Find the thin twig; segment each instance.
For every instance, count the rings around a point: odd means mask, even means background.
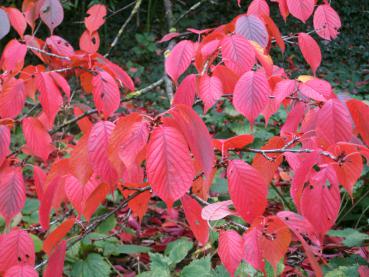
[[[27,46],[28,49],[41,53],[48,56],[64,60],[69,61],[71,61],[71,58],[66,56],[62,56],[52,53],[46,51],[38,48],[36,47],[31,46]]]
[[[169,32],[171,32],[173,27],[173,15],[172,4],[171,0],[164,0],[165,13],[166,21],[167,19],[168,28]],[[171,79],[167,76],[165,72],[164,73],[164,77],[166,92],[170,103],[172,102],[173,96],[173,85]],[[174,40],[170,41],[164,53],[166,53],[169,51],[171,51],[175,44]],[[164,61],[165,63],[165,59],[164,57]]]

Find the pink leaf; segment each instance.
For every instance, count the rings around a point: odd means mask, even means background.
[[[199,96],[204,103],[204,113],[206,113],[221,97],[223,93],[223,88],[222,83],[217,76],[213,76],[204,75],[200,77],[199,82]]]
[[[187,69],[190,65],[194,55],[194,46],[192,41],[187,40],[183,40],[177,44],[171,51],[169,55],[165,61],[165,69],[166,73],[170,76],[175,83],[177,83],[178,79]]]
[[[64,266],[64,261],[66,252],[67,244],[65,240],[62,240],[58,245],[49,257],[48,263],[43,276],[46,277],[56,277],[63,276]]]
[[[232,200],[237,211],[247,222],[251,223],[257,217],[262,215],[267,205],[267,192],[268,190],[267,185],[262,176],[255,168],[241,160],[232,160],[229,164],[227,174],[229,185],[229,193]]]
[[[49,217],[53,202],[60,183],[60,177],[56,177],[49,183],[40,202],[39,215],[40,219],[39,219],[41,227],[46,231],[49,227]]]
[[[244,37],[249,40],[257,42],[261,47],[265,48],[268,44],[269,38],[268,32],[264,23],[260,18],[254,15],[251,15],[245,16],[244,15],[239,17],[238,18],[235,25],[235,30],[236,34],[242,35]]]
[[[4,217],[6,224],[9,224],[14,216],[21,212],[21,211],[24,206],[26,198],[25,186],[24,183],[21,168],[13,168],[9,167],[0,171],[0,214]]]
[[[256,57],[255,52],[253,47],[247,39],[240,35],[233,35],[231,36],[227,36],[221,41],[222,53],[222,57],[226,66],[233,71],[238,75],[240,75],[252,69],[252,68],[256,62]]]
[[[231,275],[233,277],[242,259],[243,245],[243,239],[237,232],[233,230],[227,231],[221,231],[219,237],[219,241],[218,254],[223,264]]]
[[[326,81],[315,78],[304,83],[299,84],[299,91],[305,96],[317,101],[325,102],[329,99],[333,98],[334,94],[332,93],[332,89],[330,84]]]
[[[25,96],[25,89],[24,82],[25,81],[13,78],[10,78],[3,84],[3,88],[0,94],[0,116],[3,118],[14,118],[19,115],[22,111],[24,107],[26,97]]]
[[[86,12],[89,16],[85,18],[84,22],[85,22],[86,29],[91,33],[92,33],[98,30],[105,22],[105,17],[107,13],[106,7],[103,5],[99,4],[95,4]]]
[[[8,42],[3,51],[2,54],[0,62],[1,68],[4,71],[8,71],[13,74],[17,73],[23,68],[24,64],[25,57],[27,52],[27,46],[24,44],[20,43],[15,39],[13,39]]]
[[[312,15],[314,9],[315,1],[316,0],[287,0],[287,4],[289,12],[295,17],[305,23],[308,18]]]
[[[335,10],[328,4],[323,4],[325,5],[320,5],[316,10],[314,17],[313,24],[314,22],[314,28],[318,35],[324,39],[329,40],[335,39],[338,35],[339,33],[338,31],[341,27],[341,21],[339,16]]]
[[[226,200],[228,201],[215,202],[217,203],[210,204],[206,206],[202,209],[201,215],[204,220],[206,220],[210,221],[223,219],[225,217],[229,215],[233,215],[236,213],[229,208],[233,203],[231,200]]]
[[[264,15],[265,15],[269,16],[270,12],[269,6],[265,0],[254,0],[248,5],[247,15],[254,15],[262,17]]]
[[[81,36],[79,42],[79,46],[81,50],[85,51],[90,54],[96,53],[98,50],[100,46],[100,37],[98,32],[95,32],[91,34],[87,29]]]
[[[315,40],[308,34],[304,33],[299,33],[298,36],[298,44],[304,58],[305,59],[312,69],[314,75],[316,75],[316,71],[319,66],[320,66],[322,58],[321,51],[319,46]]]
[[[198,202],[189,196],[185,194],[181,199],[186,219],[196,239],[199,243],[201,245],[206,245],[207,242],[209,238],[209,227],[207,221],[203,220],[201,216],[201,212],[202,208]]]
[[[16,265],[7,270],[4,276],[5,277],[37,277],[39,276],[37,271],[35,270],[33,266],[27,265]]]
[[[62,23],[64,16],[64,11],[62,6],[60,2],[60,0],[42,0],[38,2],[38,5],[41,19],[48,27],[51,33],[53,33],[54,29],[59,25]]]
[[[246,117],[250,122],[251,125],[253,125],[255,120],[262,111],[268,102],[269,95],[271,95],[271,90],[267,79],[264,72],[260,72],[249,71],[242,76],[237,83],[234,91],[233,104],[236,110]]]
[[[23,37],[23,35],[26,29],[27,25],[24,15],[16,8],[10,7],[9,7],[5,9],[7,13],[10,21],[11,26],[16,30],[20,37]]]
[[[195,74],[188,74],[183,80],[178,87],[175,93],[173,101],[173,105],[183,104],[191,107],[194,103],[195,97],[198,90],[197,77]]]
[[[147,151],[147,157],[146,161],[147,165],[147,172],[148,180],[151,185],[154,192],[156,194],[170,207],[171,207],[173,203],[184,195],[190,189],[195,174],[187,143],[179,130],[171,126],[160,126],[155,129],[151,136]]]
[[[9,149],[11,140],[11,136],[9,128],[5,125],[0,125],[0,166],[1,166],[6,158],[10,151]]]
[[[9,32],[10,30],[10,24],[8,16],[6,12],[2,9],[0,9],[0,40],[6,36]]]

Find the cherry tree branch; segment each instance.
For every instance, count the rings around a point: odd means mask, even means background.
[[[28,46],[27,44],[27,48],[33,51],[35,51],[48,56],[64,60],[69,61],[71,61],[71,58],[66,56],[63,56],[48,52],[42,49],[36,48],[38,47]]]

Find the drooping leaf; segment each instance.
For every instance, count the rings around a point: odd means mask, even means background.
[[[23,132],[25,139],[26,143],[24,151],[28,152],[33,155],[41,159],[45,162],[47,161],[50,154],[54,149],[54,147],[52,144],[52,140],[49,134],[40,121],[36,118],[28,117],[23,120],[22,125]]]
[[[25,88],[23,80],[15,79],[16,78],[11,78],[3,84],[3,88],[0,94],[0,116],[3,118],[14,118],[19,115],[22,111],[24,107],[25,101]]]
[[[249,264],[255,269],[262,271],[265,265],[262,254],[262,250],[260,244],[260,239],[261,233],[259,229],[257,228],[250,228],[248,231],[243,234],[243,248],[242,259],[246,261]]]
[[[85,217],[87,221],[89,221],[91,217],[98,207],[103,201],[106,197],[107,195],[110,191],[109,185],[102,183],[92,192],[90,196],[87,200],[85,204],[85,208],[83,212],[83,214]]]
[[[6,36],[9,32],[10,30],[10,24],[8,16],[6,12],[2,9],[0,9],[0,40]]]
[[[215,202],[217,203],[210,204],[206,206],[202,209],[201,215],[204,220],[212,221],[213,220],[218,220],[222,219],[227,216],[235,214],[235,212],[228,207],[234,203],[230,200],[226,200],[228,201]]]
[[[244,37],[249,40],[257,42],[261,47],[265,48],[268,44],[269,38],[268,32],[264,23],[260,18],[254,15],[243,15],[239,17],[238,18],[235,25],[235,30],[236,34],[242,35]]]
[[[59,176],[55,178],[48,184],[41,201],[40,204],[39,212],[40,222],[41,227],[46,231],[49,227],[50,220],[49,219],[50,213],[55,195],[59,186],[60,177]]]
[[[51,33],[53,33],[54,29],[62,23],[64,16],[64,12],[63,7],[60,2],[60,0],[40,0],[38,3],[39,10],[41,19],[48,27]]]
[[[69,85],[66,79],[60,74],[56,72],[50,72],[50,74],[56,85],[64,92],[68,99],[68,101],[69,101],[71,93],[71,90]]]
[[[55,249],[51,254],[48,261],[47,266],[44,272],[44,277],[53,277],[57,276],[58,277],[63,275],[64,267],[64,261],[66,252],[67,244],[65,240],[63,240],[57,245]]]
[[[23,68],[24,64],[25,57],[27,52],[27,47],[26,45],[19,42],[15,39],[13,39],[8,42],[3,51],[2,54],[0,61],[0,65],[2,70],[4,71],[8,71],[15,75],[17,73]]]
[[[326,81],[315,78],[316,79],[309,80],[303,83],[299,83],[299,91],[305,96],[317,101],[325,102],[329,99],[333,98],[334,95],[332,91],[331,85]]]
[[[199,96],[204,103],[204,113],[206,113],[221,97],[223,93],[223,88],[222,83],[218,77],[214,76],[211,76],[205,75],[200,77],[199,82]]]
[[[9,149],[11,140],[11,136],[9,128],[5,125],[0,125],[0,166],[1,166],[6,158],[10,151]]]
[[[202,120],[192,108],[184,105],[178,105],[170,112],[173,117],[175,122],[182,133],[191,150],[195,157],[195,159],[199,165],[207,180],[211,180],[210,179],[215,157],[213,149],[212,142],[209,132],[206,126]]]
[[[11,7],[5,8],[8,15],[11,26],[16,30],[20,37],[23,37],[23,35],[26,29],[27,25],[24,15],[16,8]]]
[[[12,218],[20,212],[24,206],[26,199],[26,195],[24,182],[22,174],[21,168],[9,167],[0,171],[0,213],[3,218],[8,225]]]
[[[175,83],[177,83],[178,78],[185,72],[190,65],[194,54],[194,46],[192,41],[187,40],[183,40],[177,44],[171,51],[169,55],[165,61],[165,69],[166,73],[170,76]]]
[[[198,202],[191,197],[186,194],[181,198],[181,199],[186,219],[195,237],[200,244],[201,245],[205,245],[207,242],[209,238],[209,227],[207,221],[204,220],[201,216],[202,207],[201,206]]]
[[[330,146],[338,142],[342,141],[346,142],[350,140],[352,136],[352,127],[350,114],[347,108],[337,99],[329,99],[324,105],[319,112],[317,120],[317,124],[316,131],[318,137]]]
[[[188,74],[183,80],[178,87],[175,93],[173,100],[173,105],[183,104],[191,107],[194,103],[195,97],[197,93],[198,89],[198,85],[197,76],[194,74]]]
[[[69,159],[69,169],[72,175],[77,178],[82,185],[86,184],[92,175],[93,174],[93,170],[90,163],[89,162],[88,147],[88,143],[89,133],[87,133],[79,140],[77,144],[74,148],[71,153],[71,157]]]
[[[143,218],[147,211],[149,202],[151,197],[151,195],[150,191],[145,191],[128,202],[128,207],[132,210],[133,214],[139,217],[139,218],[141,222]],[[134,193],[138,191],[134,189],[137,188],[142,188],[148,185],[144,183],[145,184],[127,184],[122,192],[122,193],[126,198],[133,194]],[[130,188],[134,188],[133,189],[133,190],[128,189]]]
[[[287,4],[289,12],[295,17],[305,23],[307,20],[312,14],[314,9],[315,1],[316,0],[287,0]]]
[[[241,236],[237,232],[233,230],[229,230],[227,231],[221,231],[219,237],[219,241],[218,254],[223,264],[231,275],[233,277],[242,259],[243,249],[243,240]]]
[[[316,73],[316,69],[320,66],[322,58],[321,51],[319,46],[315,40],[308,34],[304,33],[299,33],[298,36],[298,44],[304,58],[310,66],[312,69],[314,76]]]
[[[5,277],[37,277],[39,276],[38,273],[32,266],[28,265],[16,265],[7,270],[4,276]]]
[[[241,160],[232,160],[228,166],[227,174],[229,186],[229,193],[237,211],[247,222],[251,223],[257,217],[262,215],[267,205],[267,185],[263,177],[255,168]]]
[[[92,91],[94,98],[94,102],[98,111],[104,114],[105,118],[107,118],[113,114],[118,108],[120,104],[120,93],[119,88],[116,82],[111,75],[104,71],[99,71],[96,76],[93,77],[92,82],[93,87]]]
[[[261,17],[264,15],[265,15],[269,16],[270,12],[269,6],[265,0],[254,0],[248,5],[247,15],[256,15],[260,17]]]
[[[105,17],[107,13],[107,11],[105,5],[99,4],[95,4],[87,11],[88,17],[85,18],[84,22],[87,30],[91,33],[92,33],[98,30],[105,22]]]
[[[190,188],[195,174],[187,143],[179,130],[171,126],[158,126],[151,135],[147,150],[146,167],[148,180],[152,187],[154,193],[160,197],[170,208],[173,203],[184,195]]]
[[[97,52],[100,46],[100,37],[98,32],[94,32],[91,34],[87,29],[81,36],[79,41],[79,45],[80,49],[87,52],[88,53],[92,54]]]
[[[75,218],[71,218],[66,220],[56,228],[53,232],[48,235],[43,244],[43,249],[46,254],[50,256],[51,255],[53,250],[58,250],[58,245],[64,238],[73,226],[75,222]]]
[[[314,17],[313,24],[314,22],[314,28],[318,35],[324,39],[329,40],[335,39],[338,35],[339,33],[338,31],[341,27],[341,21],[339,16],[335,10],[328,4],[322,4],[324,5],[319,5],[315,12]]]
[[[260,72],[248,71],[240,78],[235,87],[233,100],[233,104],[236,110],[246,117],[250,122],[252,126],[255,120],[264,108],[268,101],[269,95],[271,95],[271,90],[268,82],[264,72]]]
[[[355,99],[350,99],[352,100],[347,101],[347,106],[351,114],[351,116],[355,124],[356,129],[367,146],[369,145],[369,120],[366,119],[369,118],[369,106],[367,105],[363,102]]]
[[[33,266],[35,262],[34,244],[32,239],[26,231],[21,230],[17,229],[13,229],[10,233],[2,235],[0,242],[0,272],[4,272],[14,266],[19,265],[28,265]]]
[[[227,36],[221,41],[222,53],[222,57],[226,66],[233,71],[238,75],[243,74],[251,69],[254,65],[256,61],[255,51],[249,41],[242,36],[235,34],[237,35]]]

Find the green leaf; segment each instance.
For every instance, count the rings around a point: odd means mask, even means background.
[[[365,240],[369,240],[369,235],[360,232],[354,229],[350,228],[345,228],[347,229],[339,230],[332,230],[327,234],[330,236],[340,237],[344,238],[343,243],[344,245],[348,247],[361,246]]]
[[[117,223],[116,217],[113,215],[109,217],[104,221],[97,227],[96,232],[102,233],[106,233],[105,234],[114,229]]]
[[[330,271],[323,276],[328,277],[344,277],[348,276],[353,277],[359,277],[358,270],[358,266],[339,266],[339,267],[331,271]]]
[[[38,211],[40,204],[38,199],[32,198],[27,198],[23,209],[22,212],[23,215],[31,215],[33,213]]]
[[[118,245],[116,248],[116,252],[119,252],[119,254],[134,254],[143,253],[147,253],[152,249],[149,247],[143,246],[131,244],[132,245]]]
[[[30,235],[32,239],[34,244],[35,252],[38,253],[41,251],[43,246],[43,242],[35,235],[34,234],[30,234]]]
[[[229,273],[228,272],[224,266],[222,265],[218,265],[213,271],[212,276],[215,277],[230,277]]]
[[[193,247],[193,243],[186,238],[182,238],[168,244],[166,249],[165,251],[165,255],[167,255],[174,264],[176,264],[180,262],[186,257],[188,253]]]
[[[283,258],[277,265],[277,269],[276,267],[277,272],[274,272],[274,269],[272,265],[267,261],[265,261],[265,266],[266,276],[269,277],[280,276],[284,270],[285,265],[284,267]]]
[[[80,260],[73,264],[72,268],[71,277],[109,277],[111,272],[111,268],[109,264],[105,261],[103,257],[98,254],[94,253],[90,253],[85,260]]]
[[[151,264],[150,262],[150,267],[151,271],[158,272],[163,272],[164,276],[170,276],[170,266],[172,263],[172,262],[169,257],[163,255],[158,253],[149,253]]]
[[[212,277],[210,256],[207,256],[207,257],[197,260],[192,261],[189,265],[185,266],[182,271],[180,276],[183,277],[192,277],[196,276],[207,277]]]

